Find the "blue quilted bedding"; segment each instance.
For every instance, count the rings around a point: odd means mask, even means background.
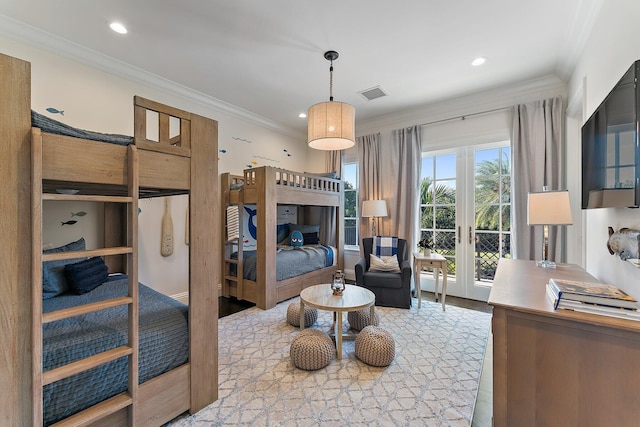
[[[120,145],[129,145],[133,143],[133,137],[125,135],[115,134],[109,134],[75,128],[63,123],[40,114],[32,110],[31,114],[32,118],[32,127],[40,128],[44,132],[68,136]]]
[[[139,382],[142,383],[187,362],[189,350],[188,317],[188,307],[177,301],[140,284],[139,289]],[[126,305],[43,325],[43,372],[48,370],[127,343],[127,307]],[[43,392],[44,414],[44,424],[48,425],[126,390],[127,386],[127,358],[125,357],[93,369],[45,386]],[[54,298],[43,300],[43,313],[78,305],[127,295],[127,280],[125,275],[110,277],[107,282],[88,293],[81,295],[64,294]]]
[[[306,245],[296,248],[289,246],[278,246],[276,250],[276,280],[283,280],[304,274],[327,267],[332,266],[335,258],[333,248],[322,245]],[[243,278],[254,281],[256,280],[256,264],[257,262],[256,251],[243,251]],[[236,273],[233,269],[236,265],[232,265],[232,270],[231,272],[234,276]],[[233,253],[232,258],[237,258],[237,254]]]

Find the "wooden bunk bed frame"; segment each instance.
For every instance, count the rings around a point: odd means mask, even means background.
[[[329,283],[335,270],[342,269],[342,249],[344,245],[344,237],[342,215],[344,202],[343,183],[339,180],[306,173],[295,172],[268,166],[245,169],[243,177],[226,173],[221,174],[221,212],[225,212],[228,206],[238,205],[242,219],[243,204],[255,204],[257,209],[257,250],[256,281],[244,279],[242,274],[243,268],[242,242],[227,240],[226,220],[221,221],[222,251],[222,295],[253,302],[261,309],[273,308],[277,303],[298,295],[302,289],[315,284]],[[336,257],[336,265],[280,281],[276,279],[276,248],[277,204],[288,205],[333,207],[336,215],[335,245],[337,250]],[[298,213],[299,223],[305,223],[304,215],[299,208]],[[237,259],[231,259],[232,248],[237,248],[238,255]],[[236,275],[229,274],[231,264],[236,264]],[[242,188],[236,190],[234,184],[242,183]],[[240,224],[240,240],[242,237],[242,228]]]
[[[130,276],[130,295],[117,304],[129,304],[129,345],[101,358],[127,356],[129,361],[129,391],[63,420],[55,425],[154,426],[163,424],[186,411],[195,413],[218,398],[218,305],[217,300],[218,264],[220,244],[215,235],[220,220],[217,184],[217,121],[140,98],[134,97],[135,124],[134,145],[122,146],[45,133],[31,126],[31,68],[29,62],[0,54],[0,135],[3,147],[0,176],[5,187],[0,199],[3,209],[0,242],[5,249],[1,263],[3,296],[0,300],[0,381],[3,385],[3,398],[0,404],[0,425],[42,425],[42,385],[101,362],[85,359],[64,371],[42,373],[42,323],[74,315],[68,309],[42,315],[42,260],[69,258],[63,254],[42,255],[41,200],[74,200],[105,202],[105,248],[78,253],[74,256],[104,256],[111,271],[126,271]],[[171,195],[189,194],[190,265],[189,292],[189,362],[142,384],[137,383],[137,198]],[[156,111],[159,116],[159,142],[146,140],[146,110]],[[180,118],[180,140],[169,138],[169,117]],[[82,306],[81,312],[89,312],[105,308],[115,302],[106,302],[92,307]],[[81,189],[77,195],[56,194],[54,190],[63,188]]]

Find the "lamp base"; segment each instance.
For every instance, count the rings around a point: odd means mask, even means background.
[[[546,260],[539,260],[541,261],[537,261],[537,266],[543,268],[556,268],[556,263],[552,261]]]

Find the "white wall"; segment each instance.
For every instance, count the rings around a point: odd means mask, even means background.
[[[624,0],[606,0],[603,4],[569,83],[569,98],[575,101],[577,111],[583,114],[577,121],[582,124],[593,112],[634,61],[640,59],[640,37],[636,34],[640,20],[640,2]],[[609,208],[583,211],[585,264],[587,271],[602,281],[613,283],[637,298],[640,298],[640,270],[614,256],[610,255],[606,247],[608,225],[616,229],[624,227],[640,229],[640,210],[624,208]],[[569,152],[580,153],[580,126],[571,126],[572,134],[568,135]],[[580,174],[570,175],[572,187],[579,188]]]
[[[319,163],[308,160],[310,153],[303,135],[292,135],[278,129],[277,125],[239,109],[236,113],[231,105],[221,109],[218,101],[154,76],[98,56],[94,52],[71,48],[63,42],[52,38],[43,44],[50,46],[58,42],[59,52],[66,52],[67,57],[4,37],[0,37],[0,52],[31,62],[32,80],[32,109],[75,127],[109,133],[133,135],[133,96],[138,95],[216,120],[219,124],[219,150],[219,167],[219,171],[239,174],[249,166],[269,165],[301,171],[305,165]],[[173,255],[165,258],[160,255],[160,222],[164,208],[163,199],[140,201],[139,250],[140,255],[139,270],[140,281],[166,294],[182,296],[188,289],[188,247],[183,240],[187,196],[174,197],[171,205],[176,243]],[[45,202],[44,207],[44,242],[60,245],[84,236],[90,249],[103,245],[101,208],[81,203],[58,206],[53,202]],[[87,215],[79,219],[76,224],[61,226],[59,222],[71,219],[70,212],[87,211]],[[48,106],[64,111],[64,115],[46,113]]]

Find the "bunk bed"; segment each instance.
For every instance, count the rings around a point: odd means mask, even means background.
[[[219,220],[218,187],[214,184],[217,174],[217,121],[134,96],[134,137],[114,143],[101,141],[100,134],[67,136],[64,130],[33,128],[30,104],[30,63],[0,54],[3,117],[0,126],[7,152],[3,159],[2,175],[15,199],[3,198],[9,208],[19,214],[16,228],[9,227],[1,243],[12,247],[3,264],[7,287],[1,308],[7,321],[2,324],[3,357],[9,369],[1,372],[7,395],[12,397],[2,404],[1,418],[13,425],[39,425],[56,421],[56,425],[152,426],[164,424],[184,412],[196,412],[217,399],[217,266],[209,260],[219,256],[219,242],[214,238]],[[137,226],[138,198],[166,196],[189,193],[189,219],[190,304],[188,308],[138,283],[137,248],[138,235]],[[66,250],[42,251],[42,204],[45,200],[98,202],[104,205],[104,248],[89,250],[76,246]],[[104,259],[105,271],[127,275],[109,277],[105,283],[81,295],[64,294],[43,301],[43,264],[83,258]],[[114,365],[125,379],[126,389],[107,399],[96,398],[95,404],[59,421],[57,415],[44,418],[49,409],[42,404],[45,396],[48,404],[59,395],[70,400],[84,400],[85,390],[77,383],[83,375],[113,369]],[[73,338],[81,324],[91,324],[98,335],[108,329],[118,330],[111,346],[87,344]],[[172,344],[162,335],[166,328],[157,328],[170,317],[177,321]],[[149,112],[157,117],[157,139],[147,139]],[[70,363],[50,362],[57,350],[72,354]],[[160,366],[151,367],[147,359],[175,350],[175,354],[161,359]],[[163,348],[147,349],[146,341],[165,341]],[[179,123],[179,133],[170,135],[170,121]],[[77,388],[76,396],[64,387],[65,381]],[[74,354],[91,346],[96,347],[85,355]],[[155,326],[150,339],[144,329]],[[62,334],[57,327],[66,324],[66,331]],[[36,117],[33,124],[46,127]],[[104,319],[115,319],[118,327]],[[46,390],[52,386],[59,386],[54,392]]]
[[[246,259],[241,238],[230,238],[227,221],[222,221],[222,295],[254,302],[259,308],[266,309],[274,307],[277,303],[298,295],[302,289],[315,284],[329,283],[335,270],[342,268],[343,226],[342,215],[344,200],[343,185],[340,180],[316,174],[296,172],[268,166],[245,169],[242,176],[225,173],[221,174],[221,212],[227,212],[228,207],[235,207],[241,213],[245,204],[256,205],[256,218],[257,248],[255,252],[252,267],[255,271],[255,280],[246,277]],[[320,241],[326,248],[331,242],[333,262],[318,266],[315,270],[289,276],[281,274],[282,264],[278,255],[283,250],[278,248],[277,205],[298,205],[297,223],[302,225],[309,221],[308,207],[324,207],[323,215],[333,216],[331,222],[335,228],[330,235],[335,238],[330,242]]]

